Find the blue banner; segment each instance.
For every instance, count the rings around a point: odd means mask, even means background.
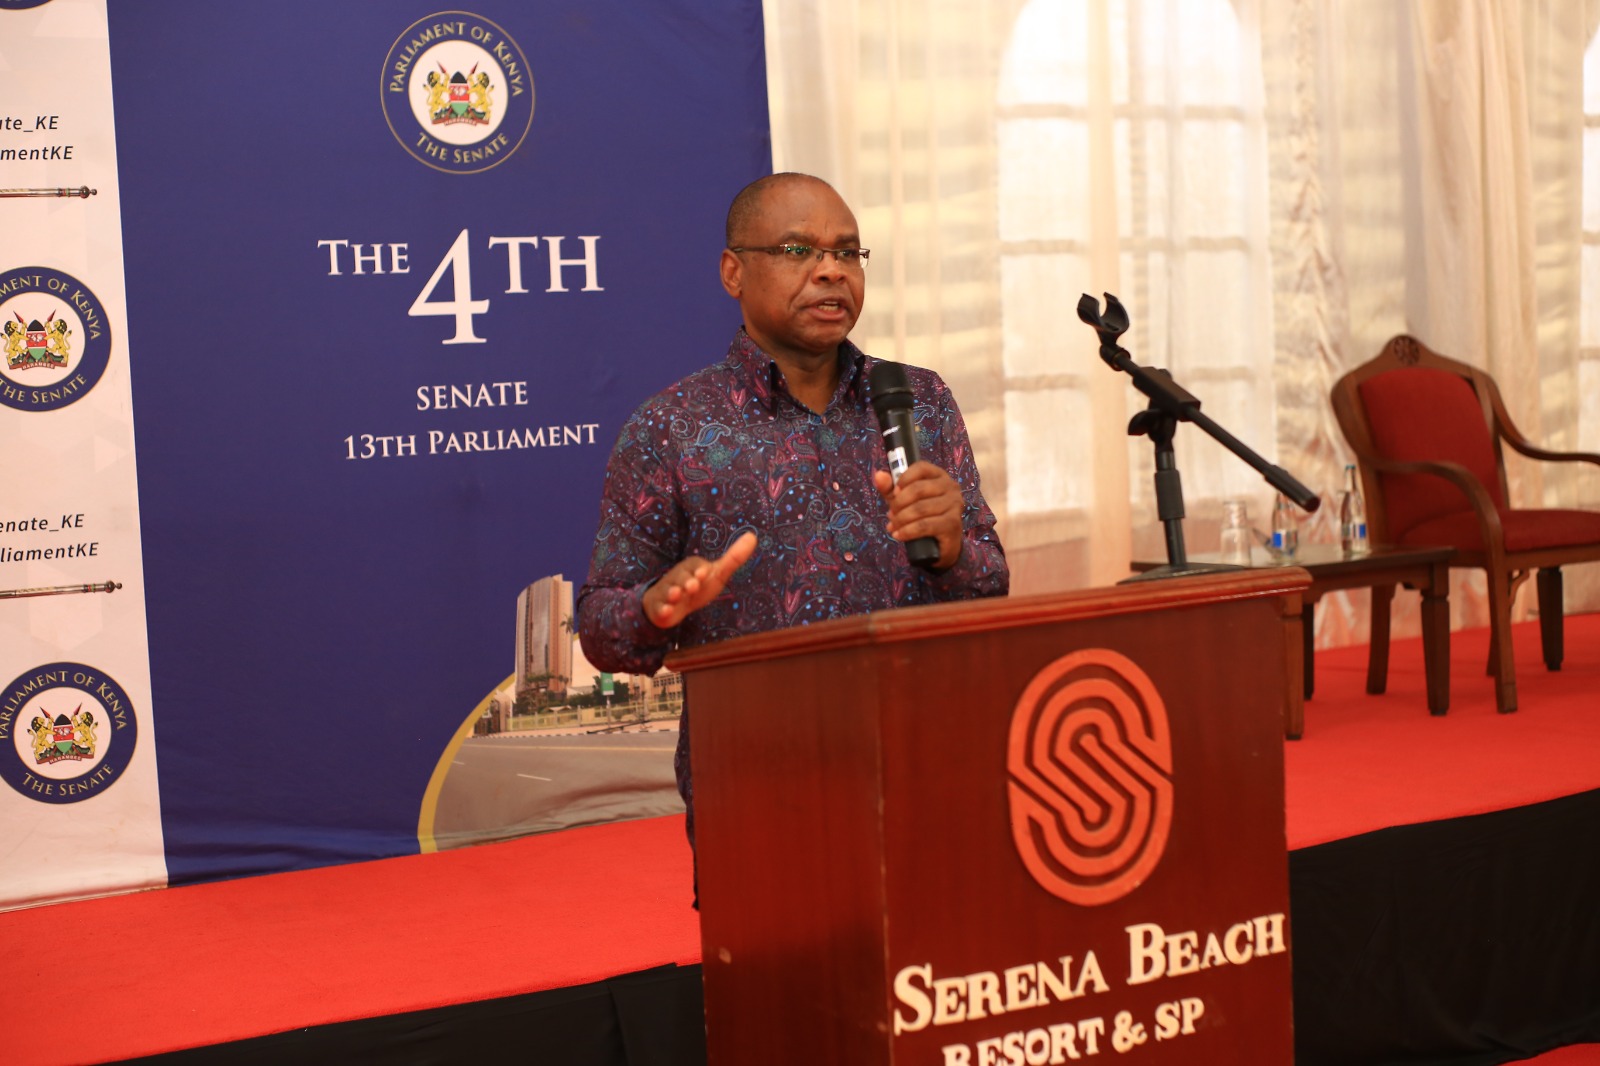
[[[621,422],[643,397],[721,355],[739,321],[715,274],[725,209],[735,191],[770,168],[760,5],[740,1],[480,3],[463,12],[416,3],[229,5],[197,0],[111,5],[110,38],[127,284],[128,332],[162,825],[173,884],[415,852],[420,804],[463,726],[513,671],[521,593],[554,574],[579,584],[586,570],[604,464]]]

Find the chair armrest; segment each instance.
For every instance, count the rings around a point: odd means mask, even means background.
[[[1503,532],[1499,511],[1480,480],[1461,464],[1442,461],[1395,461],[1368,457],[1367,461],[1378,473],[1401,474],[1426,474],[1441,477],[1455,485],[1467,498],[1468,504],[1476,514],[1486,545],[1503,545]]]
[[[1366,460],[1373,469],[1381,473],[1398,474],[1428,474],[1441,477],[1451,482],[1467,496],[1469,505],[1479,511],[1496,511],[1493,501],[1480,481],[1463,465],[1451,462],[1433,460],[1403,461],[1370,458]]]
[[[1497,387],[1485,376],[1489,389],[1490,400],[1495,422],[1500,438],[1519,454],[1538,460],[1559,462],[1578,461],[1600,465],[1600,455],[1590,453],[1549,451],[1535,445],[1525,437],[1512,420]]]
[[[1504,435],[1503,439],[1518,453],[1536,460],[1558,462],[1586,462],[1600,466],[1600,454],[1575,452],[1554,452],[1537,447],[1519,436]]]

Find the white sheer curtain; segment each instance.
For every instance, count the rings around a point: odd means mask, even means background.
[[[1324,465],[1323,480],[1343,458],[1344,444],[1326,403],[1329,386],[1345,369],[1366,360],[1395,332],[1413,333],[1435,350],[1483,367],[1495,376],[1520,429],[1554,448],[1576,448],[1600,411],[1582,412],[1580,320],[1583,47],[1594,35],[1597,0],[1538,0],[1525,4],[1487,0],[1294,0],[1265,5],[1263,35],[1273,181],[1273,275],[1279,316],[1275,376],[1282,455],[1299,470]],[[1508,455],[1513,500],[1527,506],[1600,506],[1600,474],[1520,462]],[[1361,597],[1336,601],[1318,620],[1324,643],[1363,639],[1365,602]],[[1451,606],[1458,625],[1486,623],[1482,579],[1457,574]],[[1567,575],[1568,610],[1600,607],[1596,567],[1578,567]],[[1401,611],[1414,612],[1413,597],[1400,597]]]
[[[1106,583],[1125,576],[1130,556],[1160,557],[1163,547],[1152,501],[1150,443],[1124,435],[1143,399],[1097,359],[1095,338],[1073,312],[1079,293],[1117,292],[1135,321],[1125,343],[1138,362],[1170,368],[1221,424],[1331,498],[1347,453],[1327,402],[1330,384],[1400,331],[1493,372],[1524,431],[1551,446],[1600,450],[1600,62],[1593,44],[1600,0],[1001,0],[765,0],[775,165],[824,175],[853,203],[874,256],[867,309],[855,337],[867,350],[935,368],[950,381],[968,419],[1020,592]],[[1191,552],[1214,548],[1220,499],[1248,494],[1256,524],[1265,526],[1270,493],[1256,475],[1191,426],[1178,433]],[[1543,476],[1515,467],[1518,502],[1600,507],[1600,476],[1571,470]],[[1365,639],[1365,596],[1335,599],[1318,624],[1323,644]],[[1567,578],[1569,610],[1600,606],[1600,582],[1581,568]],[[1469,579],[1453,598],[1459,623],[1483,623],[1481,593]],[[1302,538],[1332,538],[1327,513],[1307,522]]]
[[[1100,363],[1095,334],[1077,321],[1074,308],[1080,294],[1116,293],[1134,320],[1123,342],[1139,363],[1164,367],[1204,402],[1207,414],[1261,451],[1273,450],[1271,378],[1254,371],[1272,358],[1264,122],[1252,3],[1236,8],[1226,0],[1148,0],[1091,4],[1090,0],[1030,0],[1018,15],[1001,56],[996,111],[1008,531],[1036,580],[1104,583],[1126,575],[1130,552],[1160,558],[1165,551],[1153,502],[1153,448],[1148,438],[1128,438],[1127,419],[1142,403],[1128,380]],[[1256,491],[1260,478],[1196,429],[1177,437],[1177,459],[1197,528],[1212,536],[1222,496]],[[1059,546],[1086,541],[1086,567]]]

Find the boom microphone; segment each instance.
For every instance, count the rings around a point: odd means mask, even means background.
[[[877,416],[891,474],[896,485],[906,469],[920,458],[912,416],[914,397],[903,366],[897,362],[879,361],[874,363],[869,376],[873,407]],[[934,568],[939,558],[939,546],[934,537],[922,537],[904,543],[908,558],[913,565],[926,569]]]

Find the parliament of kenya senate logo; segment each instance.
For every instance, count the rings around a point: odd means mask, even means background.
[[[69,274],[43,267],[24,267],[0,271],[0,404],[20,411],[39,412],[59,409],[78,401],[94,387],[107,367],[112,339],[104,307],[89,288]]]
[[[1141,886],[1156,867],[1166,848],[1173,815],[1172,751],[1167,711],[1155,684],[1135,662],[1118,652],[1101,648],[1076,651],[1051,662],[1033,676],[1014,709],[1008,740],[1008,796],[1012,838],[1022,863],[1042,889],[1070,903],[1094,907],[1120,899]]]
[[[21,795],[40,802],[61,804],[78,802],[97,796],[117,781],[128,765],[137,743],[138,719],[124,688],[102,671],[82,663],[60,662],[34,668],[13,679],[0,694],[0,776]]]
[[[385,117],[395,137],[415,159],[435,169],[456,174],[478,173],[500,164],[519,148],[529,131],[534,107],[534,84],[526,56],[513,39],[497,24],[468,12],[451,11],[432,14],[408,26],[391,47],[383,65],[380,92]]]

